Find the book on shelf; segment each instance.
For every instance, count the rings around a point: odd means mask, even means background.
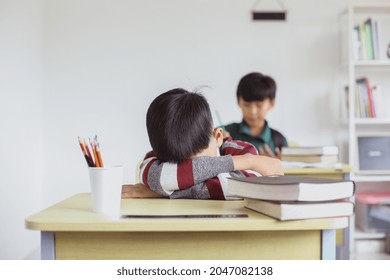
[[[355,185],[353,181],[344,180],[328,179],[315,178],[299,176],[265,176],[261,177],[228,178],[228,190],[231,195],[239,196],[245,198],[250,198],[266,200],[300,201],[323,201],[341,199],[347,198],[353,196],[355,191]]]
[[[246,198],[244,200],[244,207],[277,219],[282,221],[303,219],[326,218],[333,217],[352,216],[354,213],[354,203],[347,200],[341,200],[322,202],[297,202],[275,201],[270,201]]]
[[[380,60],[381,59],[382,59],[381,47],[380,47],[382,43],[381,32],[381,26],[378,20],[374,20],[374,36],[376,43],[375,52],[376,50],[377,55],[376,59]]]
[[[360,35],[359,38],[360,38],[361,50],[360,48],[361,52],[359,55],[359,59],[367,60],[365,59],[367,59],[367,45],[366,47],[367,42],[366,41],[364,24],[359,22],[358,27]]]
[[[378,21],[374,19],[370,19],[371,21],[371,27],[372,31],[371,35],[372,41],[373,59],[379,59],[381,58],[380,51],[380,47],[379,47],[381,43],[379,39],[379,32],[378,27],[379,29],[378,22]]]
[[[355,59],[357,60],[361,60],[362,58],[362,45],[360,36],[360,29],[358,25],[354,27],[353,34],[353,54]]]
[[[382,87],[379,85],[373,85],[367,77],[363,77],[356,79],[355,88],[355,118],[381,118],[385,117],[385,113],[383,99]],[[345,95],[345,101],[346,111],[349,112],[349,87],[345,85],[344,89]]]
[[[336,155],[284,155],[282,154],[281,160],[284,161],[303,162],[307,163],[322,162],[331,162],[335,163],[338,162],[338,156]]]
[[[374,59],[373,49],[372,30],[372,22],[371,18],[368,18],[364,23],[364,29],[366,45],[367,59],[371,60]]]
[[[374,118],[376,117],[375,110],[375,106],[373,102],[374,102],[372,96],[372,88],[371,88],[369,79],[365,77],[361,78],[356,79],[356,90],[357,98],[359,101],[360,109],[359,111],[360,117],[367,117]]]
[[[354,26],[352,35],[353,35],[352,41],[353,45],[353,51],[355,60],[378,60],[381,58],[380,51],[381,37],[380,26],[379,22],[375,19],[370,17],[365,20],[361,22]]]
[[[324,146],[307,146],[287,147],[283,147],[282,150],[282,156],[294,156],[313,155],[337,155],[339,154],[339,150],[337,146],[330,145],[326,145]]]

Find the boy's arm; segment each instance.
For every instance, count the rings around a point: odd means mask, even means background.
[[[200,198],[207,199],[205,198],[216,199],[237,199],[237,197],[230,195],[228,191],[228,177],[248,177],[257,176],[256,172],[257,172],[265,176],[274,175],[282,175],[284,174],[282,169],[280,160],[278,159],[258,155],[257,149],[252,144],[241,141],[234,141],[228,138],[224,142],[221,148],[221,154],[229,154],[234,156],[232,157],[235,171],[227,173],[221,173],[216,176],[217,177],[211,178],[200,184],[184,191],[176,191],[169,197],[174,198]]]
[[[140,168],[140,174],[141,182],[154,192],[164,196],[169,196],[174,191],[186,189],[203,182],[216,176],[221,173],[226,173],[234,170],[234,165],[232,156],[228,155],[220,157],[212,157],[204,156],[191,159],[179,164],[159,161],[152,153],[148,153]]]
[[[221,154],[228,154],[233,155],[234,170],[252,170],[257,172],[264,176],[275,175],[283,175],[283,171],[282,169],[280,160],[275,158],[270,158],[266,156],[258,155],[257,149],[250,143],[242,141],[237,140],[233,140],[227,137],[221,147]]]
[[[248,171],[234,171],[227,173],[222,173],[215,177],[198,184],[186,189],[174,191],[169,197],[172,199],[180,198],[199,199],[215,199],[222,200],[241,199],[237,197],[229,194],[228,189],[228,178],[233,177],[253,177],[257,175]]]
[[[282,170],[281,162],[279,159],[266,156],[256,155],[249,156],[245,155],[243,156],[233,156],[234,170],[252,170],[257,172],[264,176],[279,175],[284,175],[283,168]]]
[[[253,170],[263,175],[282,175],[283,173],[279,160],[257,155],[257,150],[253,145],[242,141],[234,141],[226,138],[219,152],[226,156],[216,157],[208,157],[206,156],[190,159],[180,164],[161,162],[154,156],[153,152],[149,152],[141,166],[140,173],[141,180],[148,188],[157,193],[164,196],[169,196],[174,191],[183,190],[204,182],[215,177],[220,174],[231,172],[235,170]]]

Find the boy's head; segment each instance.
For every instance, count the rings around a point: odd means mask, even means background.
[[[189,92],[183,89],[177,88],[166,92],[158,96],[151,104],[147,112],[147,117],[146,124],[150,143],[158,159],[162,161],[177,162],[182,162],[187,159],[194,157],[206,151],[211,151],[222,143],[220,135],[215,135],[216,131],[213,131],[213,124],[212,117],[208,102],[201,94]],[[205,155],[212,155],[207,152]],[[212,141],[215,137],[216,141]]]
[[[267,112],[273,108],[275,103],[276,89],[276,84],[273,78],[263,75],[260,73],[255,72],[246,75],[242,77],[238,85],[237,90],[237,100],[238,104],[242,111],[244,119],[249,126],[252,127],[264,122],[266,117]]]
[[[276,84],[273,78],[262,74],[257,72],[253,72],[248,74],[241,78],[238,85],[237,90],[237,100],[242,99],[247,102],[258,101],[262,101],[268,98],[270,101],[274,101],[276,94]]]

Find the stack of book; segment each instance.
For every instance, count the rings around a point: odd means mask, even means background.
[[[354,214],[354,203],[348,199],[355,194],[355,185],[353,181],[314,178],[295,176],[266,176],[262,177],[229,178],[228,183],[228,189],[230,194],[244,198],[244,206],[250,209],[283,221],[288,220],[293,220],[350,216]]]
[[[338,155],[339,157],[339,150],[337,146],[308,146],[304,147],[283,147],[281,161],[305,162],[309,163],[318,162],[328,162],[337,163],[339,160]]]

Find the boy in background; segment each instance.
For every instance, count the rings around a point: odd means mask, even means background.
[[[270,128],[266,119],[266,114],[275,106],[276,88],[276,84],[273,78],[264,75],[260,73],[255,72],[246,75],[240,79],[237,89],[237,99],[238,105],[242,111],[243,119],[241,123],[232,123],[225,126],[226,132],[224,132],[224,137],[231,137],[236,140],[240,140],[248,142],[258,148],[260,155],[281,158],[281,147],[288,146],[286,138],[281,133],[274,129]]]
[[[234,141],[230,138],[223,139],[223,133],[221,128],[213,129],[212,115],[206,99],[200,94],[188,92],[182,89],[173,89],[158,96],[151,104],[147,113],[147,128],[150,144],[154,150],[147,154],[140,168],[140,176],[142,184],[123,186],[122,198],[137,197],[160,197],[206,199],[232,199],[227,190],[227,178],[264,175],[282,175],[281,163],[278,159],[258,155],[256,148],[249,143],[241,141]]]

